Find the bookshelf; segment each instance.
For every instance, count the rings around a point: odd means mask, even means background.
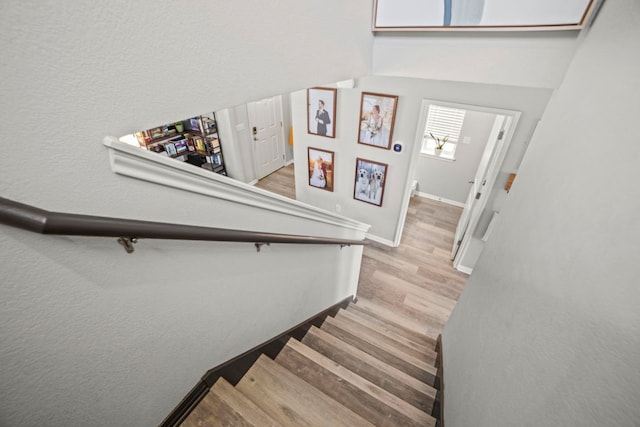
[[[215,114],[215,112],[194,117],[178,122],[134,133],[141,148],[174,158],[180,161],[184,161],[222,175],[227,175]]]

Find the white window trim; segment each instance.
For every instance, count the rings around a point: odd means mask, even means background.
[[[420,155],[423,157],[435,158],[440,160],[451,161],[455,161],[455,154],[457,147],[457,143],[450,142],[446,142],[444,146],[445,148],[453,146],[453,149],[447,150],[443,149],[443,151],[438,155],[435,151],[435,141],[429,137],[423,138],[421,150]],[[433,145],[427,148],[425,145]],[[427,143],[431,140],[432,144]]]

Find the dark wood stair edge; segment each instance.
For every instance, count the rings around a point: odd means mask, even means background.
[[[273,338],[209,370],[194,387],[159,425],[159,427],[178,427],[206,395],[219,378],[223,377],[235,386],[239,380],[249,369],[262,353],[274,357],[285,344],[287,337],[302,337],[312,325],[319,326],[327,316],[334,316],[342,308],[346,308],[355,298],[350,296]]]
[[[437,356],[435,365],[437,370],[434,386],[437,390],[436,396],[435,398],[431,415],[437,420],[436,427],[444,427],[444,379],[442,349],[442,336],[440,333],[437,338],[436,349]]]

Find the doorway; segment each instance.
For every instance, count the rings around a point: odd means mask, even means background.
[[[281,96],[276,96],[247,104],[248,115],[256,176],[258,180],[283,167],[285,162],[284,149],[284,138],[282,105]]]
[[[469,185],[468,193],[462,214],[456,228],[455,236],[451,250],[451,257],[454,268],[467,273],[471,272],[488,236],[485,231],[485,236],[477,236],[487,224],[485,218],[491,214],[488,203],[492,198],[492,194],[512,138],[521,114],[517,111],[499,109],[424,99],[416,133],[416,140],[408,179],[415,180],[418,161],[421,152],[430,106],[435,105],[473,112],[484,113],[492,118],[486,129],[491,131],[484,134],[486,141],[484,148],[478,151],[479,160],[454,176],[458,186]],[[411,192],[412,182],[407,185],[408,189],[405,195],[407,209]],[[401,219],[404,223],[405,212]]]

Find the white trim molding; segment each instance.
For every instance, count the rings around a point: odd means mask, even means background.
[[[392,241],[369,233],[367,233],[366,238],[375,242],[391,247],[398,247],[400,243],[396,244]]]
[[[455,269],[463,273],[470,275],[472,274],[473,268],[464,266],[462,265],[458,265]]]
[[[112,171],[118,174],[202,195],[284,214],[350,229],[365,234],[371,226],[367,224],[294,200],[284,197],[236,180],[204,170],[182,162],[120,142],[115,137],[107,136],[102,143],[109,149],[110,162]]]
[[[448,199],[433,195],[422,192],[417,192],[414,194],[420,197],[426,198],[438,201],[455,206],[459,207],[464,208],[465,204],[460,202]]]

